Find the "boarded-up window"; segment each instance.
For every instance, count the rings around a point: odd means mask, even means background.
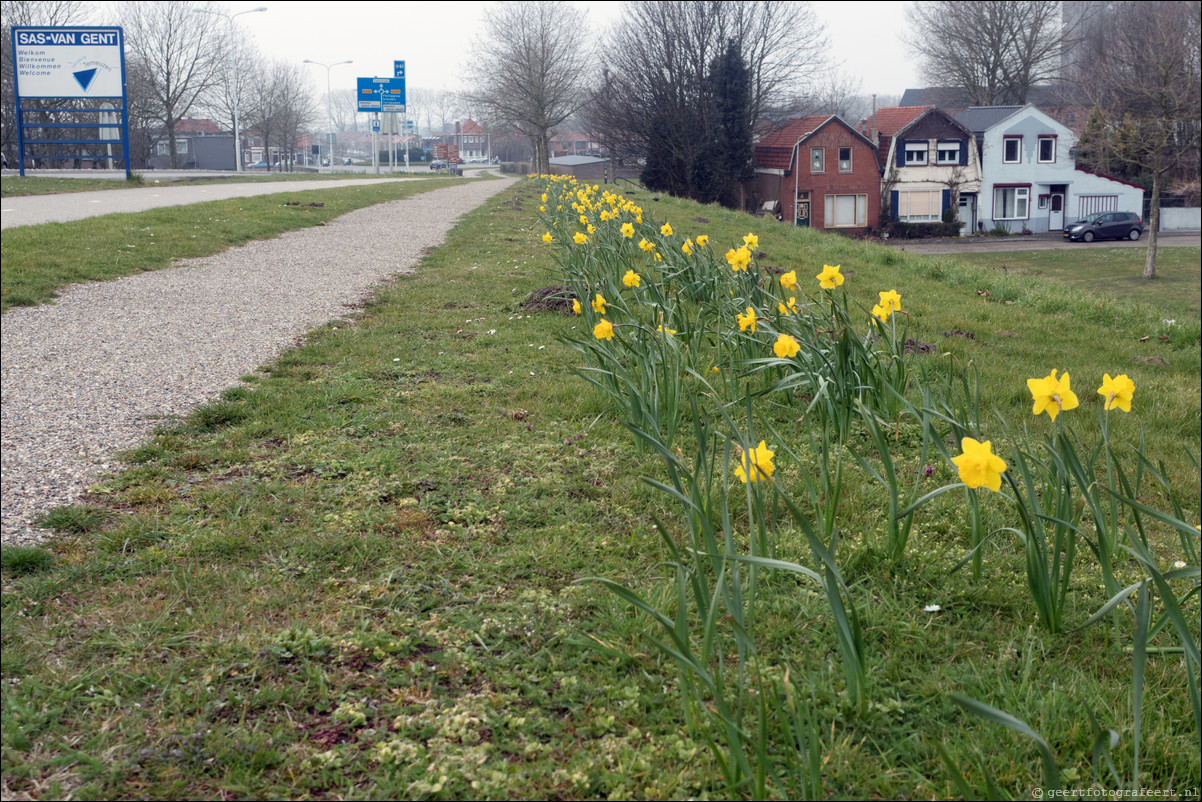
[[[1117,210],[1118,206],[1118,195],[1083,195],[1079,197],[1079,208],[1078,219],[1082,219],[1091,214],[1099,212],[1112,211]]]

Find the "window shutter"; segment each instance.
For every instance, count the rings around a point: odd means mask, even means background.
[[[947,189],[942,190],[941,209],[941,213],[947,211],[951,205],[951,191]]]
[[[895,140],[896,156],[897,167],[900,168],[905,166],[906,149],[906,142],[903,140]]]
[[[960,166],[968,166],[968,150],[970,142],[969,140],[961,140],[960,155]]]
[[[890,196],[890,203],[891,219],[895,221],[898,220],[899,190],[892,190]]]

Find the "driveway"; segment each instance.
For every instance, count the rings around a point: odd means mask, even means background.
[[[1146,248],[1148,239],[1146,234],[1139,241],[1119,240],[1100,241],[1090,244],[1066,241],[1060,233],[1049,233],[1024,236],[992,237],[973,237],[942,239],[893,240],[881,242],[897,249],[915,253],[939,255],[975,252],[1011,252],[1055,249],[1120,248]],[[1158,247],[1202,247],[1202,232],[1160,232],[1158,239]]]

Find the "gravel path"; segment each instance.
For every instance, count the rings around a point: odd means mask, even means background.
[[[0,318],[3,358],[0,370],[0,539],[5,543],[33,543],[47,534],[28,525],[46,509],[75,502],[98,475],[119,467],[113,454],[137,445],[164,416],[179,415],[210,399],[284,350],[300,335],[347,312],[347,307],[362,301],[374,284],[394,274],[413,270],[425,249],[442,243],[451,226],[462,215],[513,184],[511,180],[473,182],[351,212],[325,226],[291,232],[273,240],[257,241],[210,257],[185,261],[170,269],[67,288],[54,305],[13,309]]]

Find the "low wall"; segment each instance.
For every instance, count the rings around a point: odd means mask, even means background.
[[[1160,210],[1160,231],[1195,231],[1202,230],[1202,208],[1197,207],[1191,208],[1162,208]]]

